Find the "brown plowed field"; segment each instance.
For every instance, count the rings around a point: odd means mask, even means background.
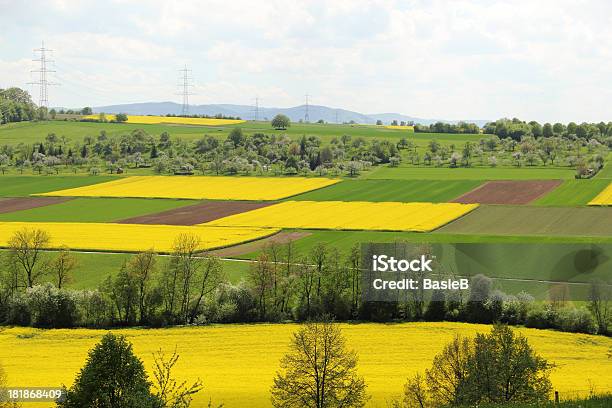
[[[452,202],[463,203],[498,204],[527,204],[539,198],[561,184],[562,180],[522,180],[520,181],[490,181],[468,192],[453,200]]]
[[[276,203],[273,202],[253,202],[231,201],[206,201],[194,205],[182,207],[152,214],[130,218],[119,221],[119,223],[134,224],[154,224],[177,225],[193,225],[208,222],[220,218],[268,206]]]
[[[0,213],[8,213],[23,210],[52,205],[61,203],[73,199],[68,197],[22,197],[18,198],[12,198],[0,199]]]

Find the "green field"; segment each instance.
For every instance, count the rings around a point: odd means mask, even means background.
[[[103,130],[110,136],[128,133],[136,129],[142,129],[152,135],[158,135],[167,131],[172,137],[176,137],[186,140],[196,140],[206,135],[225,138],[232,128],[239,127],[248,134],[259,132],[270,134],[286,134],[294,138],[304,135],[313,135],[320,136],[324,141],[328,141],[335,137],[346,135],[353,137],[375,137],[386,139],[398,140],[404,137],[416,140],[429,140],[433,138],[438,139],[438,135],[423,133],[416,134],[411,131],[405,130],[388,129],[382,126],[366,125],[318,124],[307,124],[293,123],[287,130],[276,130],[272,128],[269,122],[258,122],[250,121],[236,125],[214,126],[202,126],[159,124],[129,124],[62,121],[45,121],[41,122],[25,122],[8,124],[0,126],[0,144],[16,145],[20,143],[32,144],[43,141],[49,133],[54,133],[59,137],[64,136],[74,141],[80,141],[86,136],[96,136]],[[441,135],[439,140],[458,143],[467,140],[476,140],[482,135]]]
[[[332,201],[369,201],[376,202],[387,201],[410,202],[447,202],[478,186],[480,182],[471,180],[451,181],[434,180],[430,181],[412,180],[346,180],[340,183],[310,192],[305,193],[291,198],[291,200]]]
[[[567,168],[549,167],[523,167],[519,168],[511,167],[485,167],[455,168],[426,166],[402,166],[394,168],[387,166],[378,167],[367,173],[363,174],[362,178],[367,179],[389,179],[396,180],[400,179],[405,180],[415,179],[422,180],[505,180],[550,179],[573,179],[575,174],[575,170]]]
[[[151,214],[193,204],[197,201],[187,200],[161,199],[115,198],[76,198],[62,203],[8,213],[0,214],[0,221],[45,222],[111,222],[142,215]]]
[[[563,184],[534,202],[535,205],[548,206],[581,206],[586,205],[609,184],[609,180],[603,179],[590,179],[588,180],[565,180]]]
[[[597,175],[594,177],[597,179],[612,179],[612,166],[611,162],[612,158],[612,154],[608,154],[607,162]]]
[[[21,197],[33,194],[78,187],[114,180],[117,177],[109,176],[51,176],[11,175],[0,175],[0,197]]]
[[[455,234],[526,235],[548,237],[556,235],[561,236],[577,236],[586,237],[591,236],[610,237],[612,229],[612,208],[602,207],[598,208],[553,207],[503,206],[498,205],[492,206],[483,205],[468,214],[438,229],[434,233]]]
[[[105,253],[77,252],[72,251],[77,261],[76,268],[71,272],[72,279],[66,286],[75,289],[96,289],[109,275],[114,276],[118,273],[123,263],[131,258],[134,254]],[[245,262],[229,260],[222,260],[223,271],[228,280],[233,283],[237,283],[246,278],[250,266],[250,262]],[[158,258],[158,263],[157,268],[158,272],[166,266],[167,257]],[[53,275],[46,275],[43,279],[48,281],[53,282]],[[0,260],[4,257],[6,250],[0,250]],[[49,257],[53,257],[57,253],[53,251],[48,252]]]
[[[399,242],[446,243],[571,243],[612,243],[612,235],[586,237],[566,235],[546,236],[513,234],[513,235],[477,233],[470,234],[452,233],[442,233],[394,232],[362,231],[347,231],[309,230],[309,235],[293,241],[293,249],[297,258],[305,256],[319,243],[324,243],[333,248],[337,248],[342,254],[346,255],[354,245],[371,242],[376,243]],[[238,256],[234,258],[247,259],[256,259],[261,251],[258,250]]]

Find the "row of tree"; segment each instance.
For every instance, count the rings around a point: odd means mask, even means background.
[[[612,317],[612,291],[609,284],[597,281],[591,286],[588,308],[574,308],[561,297],[549,303],[537,302],[528,294],[508,295],[494,289],[492,280],[482,275],[472,277],[469,294],[459,291],[410,291],[409,296],[393,302],[368,302],[363,296],[363,268],[360,248],[355,245],[347,255],[321,242],[306,254],[299,254],[291,243],[283,245],[270,243],[251,266],[245,279],[237,285],[227,282],[220,259],[199,251],[200,243],[194,235],[186,234],[177,237],[172,254],[163,258],[150,251],[133,255],[95,290],[74,290],[65,288],[71,282],[77,259],[67,250],[51,253],[43,251],[51,238],[42,230],[23,230],[15,233],[9,244],[10,248],[5,255],[3,273],[0,282],[0,322],[7,324],[59,327],[87,326],[94,327],[146,325],[201,324],[210,322],[305,321],[328,315],[338,320],[391,321],[461,321],[481,323],[501,322],[532,327],[561,329],[565,331],[608,334]]]
[[[399,156],[398,144],[385,140],[377,140],[344,136],[332,139],[328,145],[323,145],[321,139],[315,136],[304,136],[296,141],[285,135],[274,135],[259,133],[248,135],[239,128],[234,128],[224,141],[209,135],[193,142],[173,138],[165,131],[157,138],[140,129],[118,136],[108,136],[104,130],[94,137],[88,135],[80,142],[74,143],[65,137],[50,133],[43,142],[34,145],[0,146],[0,167],[4,173],[12,166],[21,172],[29,168],[39,173],[59,173],[59,165],[72,166],[75,171],[84,165],[93,173],[124,171],[130,168],[149,167],[159,174],[177,173],[190,175],[196,171],[209,174],[265,174],[269,175],[296,174],[338,175],[344,173],[355,175],[373,165],[390,162]]]

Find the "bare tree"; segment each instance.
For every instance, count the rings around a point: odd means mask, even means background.
[[[273,285],[272,266],[269,262],[267,253],[262,252],[259,256],[256,262],[251,264],[249,271],[249,278],[258,301],[259,318],[263,320],[266,318],[267,312],[267,304],[269,300],[269,293]]]
[[[156,255],[152,250],[150,250],[136,255],[129,260],[127,267],[130,273],[136,281],[138,292],[139,323],[143,324],[147,317],[147,311],[146,300],[150,287],[150,283],[155,272],[156,268]]]
[[[195,278],[197,281],[199,287],[197,297],[193,302],[193,304],[190,315],[189,322],[193,323],[198,313],[203,299],[208,295],[217,289],[223,280],[223,267],[218,257],[208,255],[203,257],[202,267]]]
[[[202,260],[199,254],[201,247],[201,240],[195,234],[187,233],[182,233],[177,236],[174,242],[172,255],[169,264],[162,277],[162,287],[164,291],[164,299],[166,308],[166,312],[175,317],[180,322],[187,323],[189,319],[190,309],[190,303],[192,299],[192,286],[194,278],[202,264]]]
[[[289,353],[282,358],[280,363],[282,372],[277,372],[271,389],[273,406],[286,408],[301,407],[313,408],[334,407],[363,407],[367,400],[365,380],[357,374],[357,356],[355,352],[346,348],[346,342],[339,327],[328,319],[320,323],[311,322],[306,324],[293,335]]]
[[[168,408],[186,408],[190,407],[192,400],[192,396],[203,390],[203,382],[199,379],[192,384],[188,385],[187,381],[179,381],[174,378],[172,372],[174,367],[179,359],[176,349],[168,359],[161,348],[157,352],[153,353],[154,363],[154,368],[153,375],[155,380],[153,386],[156,396],[160,399],[161,407]]]
[[[55,259],[51,263],[50,267],[56,279],[57,288],[61,289],[65,284],[72,282],[72,278],[71,273],[77,265],[77,260],[72,254],[69,249],[65,248],[60,251]]]
[[[49,246],[50,238],[49,234],[45,231],[38,229],[33,229],[25,228],[15,232],[8,242],[9,252],[9,262],[12,266],[22,270],[25,274],[25,282],[27,287],[32,287],[45,272],[46,260],[43,253],[43,249]]]
[[[598,325],[599,333],[606,334],[608,331],[609,324],[612,317],[612,285],[606,283],[598,280],[591,283],[589,295],[589,302],[588,306],[595,318]]]

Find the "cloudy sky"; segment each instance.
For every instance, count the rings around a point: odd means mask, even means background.
[[[36,97],[37,89],[31,86],[34,52],[42,40],[53,50],[56,86],[49,89],[50,105],[73,107],[151,101],[181,101],[177,94],[178,70],[185,64],[193,70],[195,94],[190,102],[251,104],[257,94],[261,105],[285,107],[303,104],[307,92],[313,104],[350,109],[366,113],[395,112],[426,118],[467,119],[493,119],[506,116],[543,121],[612,121],[612,1],[531,1],[372,1],[350,0],[301,1],[126,1],[27,1],[0,0],[0,87],[14,86],[27,87]]]

